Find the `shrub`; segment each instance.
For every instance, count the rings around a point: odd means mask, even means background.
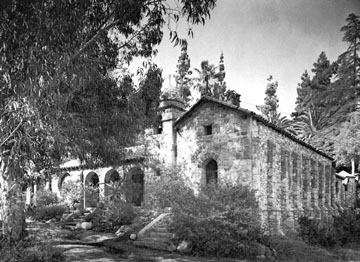
[[[145,207],[149,207],[149,209],[158,209],[162,210],[166,208],[171,207],[176,201],[179,205],[181,201],[185,205],[188,197],[194,196],[194,191],[190,187],[186,185],[184,179],[178,176],[178,170],[176,169],[174,170],[164,170],[162,175],[159,177],[155,177],[153,181],[149,181],[147,185],[147,189]],[[183,196],[183,198],[178,198],[179,195]]]
[[[111,204],[107,213],[106,214],[106,220],[111,223],[113,229],[121,227],[123,225],[128,225],[132,223],[136,216],[136,213],[132,204],[126,203],[122,201],[118,201],[116,202]]]
[[[176,197],[181,201],[174,201],[173,206],[174,218],[169,227],[172,232],[175,233],[178,239],[189,241],[192,245],[192,252],[197,255],[212,256],[247,258],[251,258],[264,253],[260,250],[264,250],[272,245],[269,237],[265,236],[260,225],[259,212],[256,200],[253,192],[247,187],[239,185],[229,184],[217,185],[213,185],[202,189],[198,195],[186,195],[180,194]]]
[[[299,218],[299,235],[306,243],[314,245],[320,245],[326,247],[332,247],[338,244],[344,246],[353,243],[359,242],[360,238],[360,216],[355,210],[350,209],[342,211],[339,211],[339,215],[333,217],[333,223],[324,225],[317,221],[304,216]]]
[[[39,192],[38,190],[36,197],[36,201],[37,207],[41,207],[58,204],[59,202],[57,195],[53,192],[49,190],[40,190]]]
[[[29,214],[32,218],[38,221],[42,221],[51,219],[53,218],[60,219],[65,211],[66,211],[66,206],[62,205],[51,205],[53,206],[49,206],[37,207],[31,210]]]
[[[3,239],[0,242],[0,262],[60,262],[65,261],[65,259],[61,252],[49,245],[41,244],[36,241],[29,239],[23,240],[16,243],[10,243]]]
[[[84,192],[82,183],[80,182],[82,181],[65,181],[62,186],[62,191],[63,201],[68,207],[72,207],[75,202],[79,203],[82,201]]]
[[[333,227],[336,229],[337,241],[338,239],[339,244],[343,246],[351,243],[355,243],[360,241],[360,214],[355,211],[356,210],[350,209],[346,209],[348,210],[341,211],[340,210],[339,215],[334,217]]]
[[[191,251],[193,255],[227,257],[248,258],[255,257],[264,253],[264,250],[268,250],[272,245],[269,237],[265,236],[261,228],[258,205],[254,192],[245,186],[229,183],[225,183],[218,185],[208,185],[195,192],[189,187],[183,177],[179,176],[176,171],[167,171],[160,177],[156,178],[154,182],[150,184],[148,188],[149,194],[147,205],[151,207],[156,207],[163,209],[170,206],[173,213],[173,218],[168,227],[170,231],[176,235],[175,241],[185,240],[190,243],[192,247]]]
[[[337,233],[333,225],[324,225],[319,221],[303,216],[298,219],[299,225],[299,236],[307,243],[313,245],[320,245],[326,247],[332,247],[336,245],[337,241]]]

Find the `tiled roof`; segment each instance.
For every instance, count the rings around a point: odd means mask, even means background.
[[[178,119],[175,121],[174,126],[175,128],[181,123],[192,116],[196,109],[200,107],[201,104],[206,103],[213,103],[232,110],[243,113],[268,127],[285,136],[297,143],[304,146],[313,151],[329,159],[330,160],[334,161],[334,159],[325,153],[309,144],[298,138],[294,135],[283,129],[270,122],[261,116],[249,110],[239,107],[235,106],[208,96],[203,96],[200,100],[196,102],[193,106]]]
[[[79,170],[90,169],[97,169],[99,168],[112,166],[111,164],[107,165],[99,164],[91,164],[93,165],[87,164],[82,164],[84,165],[80,165],[64,167],[54,169],[55,172],[63,172],[63,171],[67,172]],[[134,163],[138,163],[143,161],[146,159],[142,156],[140,157],[124,158],[120,160],[113,164],[114,165],[121,165]]]

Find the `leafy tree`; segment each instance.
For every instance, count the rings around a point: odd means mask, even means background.
[[[64,156],[78,157],[83,161],[94,163],[106,163],[114,161],[121,155],[120,148],[133,142],[138,132],[151,122],[152,111],[156,103],[161,72],[155,68],[149,69],[148,80],[144,80],[139,89],[135,88],[129,76],[121,75],[119,83],[113,75],[113,71],[136,56],[150,57],[156,53],[155,47],[163,40],[163,27],[170,18],[176,22],[182,17],[192,24],[204,24],[215,4],[215,0],[178,0],[175,8],[167,5],[164,0],[146,1],[137,0],[111,1],[107,0],[101,1],[34,0],[28,1],[13,0],[2,4],[0,19],[0,37],[3,41],[0,47],[0,175],[2,192],[3,230],[9,240],[19,240],[24,230],[23,202],[20,197],[25,171],[43,170],[57,165]],[[173,29],[170,38],[176,44],[183,43]],[[145,84],[151,84],[153,88],[145,88]]]

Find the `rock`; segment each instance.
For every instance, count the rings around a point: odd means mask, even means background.
[[[261,260],[265,260],[266,259],[265,255],[259,255],[261,256],[256,256],[257,259]]]
[[[134,241],[135,239],[136,241],[137,235],[138,234],[134,234],[134,233],[130,235],[130,239]]]
[[[80,222],[79,224],[78,222],[75,228],[76,229],[78,229],[89,230],[93,228],[93,224],[90,222]]]
[[[63,222],[70,221],[72,218],[73,214],[71,213],[67,214],[63,214],[62,219],[61,217],[61,221],[65,221]]]
[[[51,218],[50,220],[46,221],[47,224],[54,223],[58,222],[57,221],[57,219],[55,218]]]
[[[118,237],[122,237],[126,235],[127,234],[132,231],[132,228],[130,226],[126,226],[124,225],[120,227],[115,233],[116,236]]]
[[[192,248],[190,243],[184,240],[183,239],[177,247],[176,250],[181,253],[187,253],[191,252]]]

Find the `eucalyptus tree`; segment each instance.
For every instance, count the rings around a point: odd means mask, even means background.
[[[149,121],[143,121],[151,116],[151,109],[156,106],[159,87],[161,71],[149,65],[150,75],[149,86],[135,87],[130,76],[122,74],[116,79],[113,73],[115,69],[121,69],[135,57],[150,57],[156,54],[156,46],[163,40],[164,28],[166,24],[170,29],[171,39],[175,44],[182,44],[183,40],[178,35],[174,26],[181,19],[187,20],[189,27],[188,34],[192,35],[191,24],[204,24],[215,4],[216,0],[179,0],[169,3],[164,0],[32,0],[27,1],[11,0],[2,3],[0,14],[0,91],[0,168],[2,196],[3,230],[9,240],[17,240],[21,238],[24,227],[23,202],[21,198],[21,188],[28,170],[41,170],[54,166],[65,156],[79,157],[83,161],[99,163],[112,162],[120,153],[118,149],[131,143],[137,134]]]

